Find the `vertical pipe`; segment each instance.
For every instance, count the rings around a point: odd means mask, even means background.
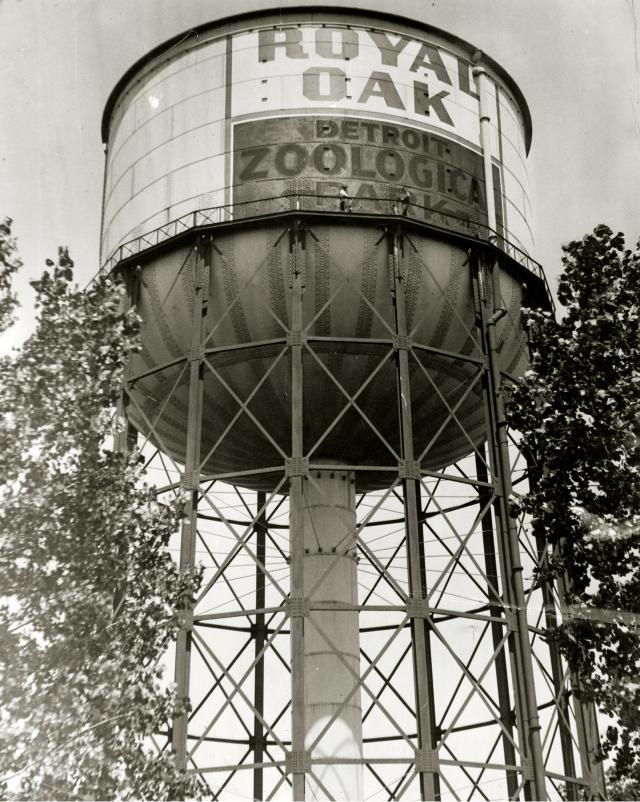
[[[399,421],[401,433],[401,453],[406,465],[414,466],[414,458],[409,364],[408,360],[406,315],[405,308],[405,287],[402,279],[399,252],[400,233],[396,230],[390,238],[390,253],[393,269],[393,297],[396,335],[398,339],[397,366]],[[435,735],[432,729],[433,716],[430,701],[433,697],[433,689],[429,684],[428,651],[423,623],[419,618],[411,617],[416,714],[418,734],[418,749],[422,752],[432,753]],[[407,541],[409,593],[412,598],[425,598],[427,589],[422,587],[420,561],[417,488],[419,477],[403,478],[406,535]],[[429,765],[419,772],[420,778],[421,800],[433,800],[435,796],[435,761],[429,761]]]
[[[521,687],[526,719],[527,745],[527,756],[530,761],[532,772],[531,782],[534,800],[546,800],[546,787],[535,686],[524,590],[518,539],[515,523],[509,514],[508,501],[511,491],[510,463],[506,433],[506,423],[501,392],[501,383],[495,327],[497,323],[506,313],[504,309],[498,309],[488,320],[486,326],[487,337],[489,378],[491,384],[490,393],[495,419],[495,431],[489,431],[495,449],[500,491],[495,510],[502,520],[503,530],[507,537],[506,546],[510,573],[504,578],[510,582],[513,595],[514,613],[518,651],[517,680]]]
[[[291,372],[291,447],[292,465],[301,465],[303,453],[303,360],[300,334],[302,330],[303,270],[301,247],[299,237],[291,235],[291,340],[290,344]],[[290,617],[291,662],[292,738],[291,749],[293,756],[293,799],[301,801],[305,799],[305,773],[304,769],[305,737],[304,617],[298,615]],[[302,469],[295,468],[290,478],[289,502],[290,508],[290,599],[300,600],[304,598],[304,503]]]
[[[491,137],[491,117],[488,87],[489,83],[489,78],[484,67],[477,62],[473,69],[473,74],[477,81],[479,101],[480,133],[480,140],[483,159],[483,171],[485,182],[488,226],[489,230],[487,238],[492,245],[497,246],[497,217],[493,176]],[[494,257],[491,266],[493,301],[494,310],[501,306],[501,295],[498,264]],[[481,53],[477,52],[474,57],[476,61],[481,57]]]
[[[489,107],[488,84],[489,79],[484,67],[477,63],[473,70],[473,74],[477,81],[479,100],[480,122],[480,141],[483,158],[488,223],[489,231],[488,240],[494,243],[497,241],[497,221],[494,190],[491,148],[491,134],[490,130],[491,118]]]
[[[323,761],[312,766],[321,786],[311,776],[306,780],[309,798],[320,799],[329,795],[334,800],[363,799],[362,763],[336,763],[335,760],[362,761],[362,714],[359,688],[354,692],[360,665],[358,611],[352,609],[358,602],[356,555],[356,536],[355,482],[353,473],[336,466],[335,470],[313,471],[313,481],[304,481],[305,516],[304,521],[304,584],[311,608],[308,618],[314,622],[305,632],[305,715],[306,743],[311,759]],[[326,609],[312,609],[321,604]],[[330,646],[321,631],[331,640]]]
[[[197,511],[199,490],[200,454],[202,422],[203,378],[203,347],[208,298],[208,274],[202,249],[196,246],[194,263],[194,299],[190,359],[187,435],[185,465],[183,484],[188,491],[181,531],[180,560],[180,572],[192,571],[195,564],[195,555],[197,532]],[[176,642],[175,667],[175,679],[178,697],[188,708],[190,688],[191,631],[193,623],[193,602],[191,598],[183,600],[182,619]],[[188,709],[173,718],[172,743],[177,766],[184,771],[187,766]]]
[[[258,491],[256,499],[257,509],[259,513],[253,529],[256,536],[256,595],[255,600],[256,618],[253,630],[255,642],[255,657],[258,661],[255,666],[254,677],[254,705],[257,713],[254,717],[253,746],[255,765],[263,762],[265,742],[264,731],[261,718],[264,714],[264,656],[258,658],[264,646],[265,638],[265,576],[261,566],[265,566],[266,546],[266,512],[263,508],[266,502],[266,494],[262,491]],[[253,777],[253,800],[263,800],[263,767],[255,766]]]
[[[505,761],[509,765],[516,765],[516,756],[513,744],[509,738],[513,731],[512,721],[513,717],[509,691],[507,667],[504,649],[500,649],[495,658],[495,668],[498,693],[498,705],[500,713],[500,719],[506,731],[502,733],[502,739]],[[481,509],[485,511],[482,517],[483,550],[488,581],[493,588],[498,589],[498,575],[495,551],[494,534],[491,519],[491,513],[488,508],[491,498],[491,490],[487,487],[478,486],[479,502]],[[488,482],[484,445],[479,445],[475,454],[476,474],[479,482]],[[516,796],[518,785],[516,772],[507,770],[506,775],[508,795],[511,800]],[[497,649],[503,638],[503,624],[492,620],[491,627],[493,648]],[[494,617],[502,616],[502,605],[490,602],[490,614]]]
[[[482,386],[487,432],[488,450],[493,486],[491,493],[494,497],[500,493],[500,471],[496,438],[497,424],[497,415],[489,365],[487,363],[482,380]],[[519,647],[514,631],[510,628],[508,639],[509,667],[512,684],[513,701],[515,710],[515,722],[518,734],[518,742],[521,749],[527,744],[526,723],[526,706],[520,676],[520,667]],[[494,514],[496,541],[500,569],[503,600],[509,611],[515,609],[515,600],[511,580],[511,565],[504,517],[495,499],[494,501]],[[483,279],[483,263],[476,252],[473,262],[473,286],[476,311],[476,320],[484,355],[488,354],[486,316],[488,300]],[[524,794],[526,799],[533,799],[530,782],[524,782]],[[483,474],[479,471],[478,478]],[[500,610],[500,616],[505,612]]]

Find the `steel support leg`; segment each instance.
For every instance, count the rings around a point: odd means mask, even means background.
[[[560,653],[555,642],[551,639],[548,644],[552,678],[553,691],[556,701],[558,724],[564,772],[567,777],[576,777],[576,771],[570,722],[570,713],[567,694],[564,687],[564,668]],[[557,627],[558,622],[552,588],[549,583],[544,582],[541,587],[545,612],[545,624],[547,629],[551,631]],[[581,798],[580,789],[575,783],[567,782],[566,787],[567,801],[577,800]],[[538,563],[542,562],[545,550],[545,544],[540,536],[536,536],[536,544]],[[532,481],[530,477],[530,486]]]
[[[116,413],[116,420],[125,424],[122,429],[116,433],[114,444],[114,449],[117,453],[124,454],[130,453],[136,446],[138,433],[126,416],[126,407],[127,399],[125,391],[121,391],[118,399]],[[118,584],[114,592],[113,601],[113,606],[114,618],[118,615],[126,594],[126,582],[123,581]],[[119,546],[119,553],[123,558],[122,546]]]
[[[577,698],[578,682],[576,677],[571,673],[570,681],[576,725],[576,736],[581,765],[582,776],[591,780],[591,799],[606,799],[604,769],[601,761],[596,761],[595,756],[599,741],[596,713],[594,705],[582,702]],[[551,641],[549,645],[554,692],[557,699],[561,745],[566,776],[577,777],[570,723],[570,710],[568,702],[568,695],[564,691],[564,665],[559,651],[555,642]],[[558,626],[557,607],[564,616],[566,608],[564,599],[568,589],[568,577],[564,575],[557,580],[558,604],[554,599],[552,586],[545,582],[542,588],[545,611],[545,621],[548,629],[553,630]],[[577,784],[566,782],[567,800],[577,800],[582,798],[582,789]],[[541,535],[536,535],[536,545],[539,563],[545,554],[546,545]],[[537,479],[533,464],[529,460],[529,485],[534,486]]]
[[[256,501],[258,516],[254,526],[254,530],[256,537],[256,590],[255,601],[257,613],[253,633],[255,641],[255,657],[257,661],[254,672],[254,704],[256,712],[254,719],[253,742],[254,762],[256,766],[253,772],[253,800],[263,800],[263,768],[257,764],[263,763],[265,747],[264,729],[261,719],[264,715],[264,657],[258,658],[264,646],[265,638],[265,580],[264,572],[260,566],[265,565],[266,551],[266,512],[264,508],[266,500],[266,494],[258,491]]]
[[[425,618],[423,624],[426,652],[427,683],[429,698],[431,749],[435,750],[440,739],[441,734],[436,721],[434,690],[433,666],[431,646],[431,634],[429,624]],[[420,490],[421,486],[418,481],[416,491],[419,514],[419,559],[421,580],[420,591],[421,598],[427,598],[426,556],[425,552],[421,494]],[[434,800],[437,802],[441,799],[440,778],[439,774],[433,774],[434,788]]]
[[[603,762],[596,760],[596,754],[599,743],[599,738],[596,709],[592,703],[584,702],[579,699],[579,680],[573,673],[570,678],[573,699],[582,776],[590,781],[590,796],[592,800],[606,799],[606,790]],[[562,614],[566,614],[565,599],[569,583],[568,577],[564,575],[558,580],[558,589],[560,600],[560,609]]]
[[[526,755],[528,763],[525,769],[529,799],[546,800],[546,788],[543,757],[530,642],[519,545],[515,521],[510,515],[508,500],[511,494],[510,464],[496,332],[496,325],[506,312],[499,307],[486,321],[485,338],[487,362],[488,397],[491,414],[488,429],[488,439],[494,454],[494,475],[496,482],[496,516],[500,521],[504,542],[503,550],[507,560],[507,572],[504,576],[504,584],[509,584],[511,591],[513,625],[515,629],[515,651],[517,658],[515,678],[520,690],[523,705]]]
[[[472,276],[477,328],[485,356],[488,351],[486,333],[487,305],[492,305],[492,299],[500,296],[494,281],[489,282],[476,253],[472,265]],[[527,738],[525,727],[526,716],[522,685],[520,681],[518,647],[517,639],[513,627],[509,626],[508,644],[509,664],[515,713],[515,721],[520,749],[526,749]],[[498,551],[498,559],[502,581],[502,596],[510,615],[515,608],[515,600],[510,575],[509,550],[506,544],[505,526],[504,519],[494,501],[495,541]],[[491,437],[491,433],[496,431],[496,410],[493,401],[489,365],[485,364],[482,386],[489,449],[488,453],[491,470],[493,488],[492,493],[500,492],[495,439]],[[525,799],[532,799],[531,782],[523,782]],[[519,783],[510,799],[518,798]]]
[[[402,245],[400,232],[396,231],[389,239],[390,253],[394,277],[393,295],[396,335],[398,339],[396,358],[397,369],[399,422],[401,429],[401,455],[410,473],[414,473],[414,457],[408,348],[406,344],[408,336],[405,307],[405,284],[403,280],[400,253]],[[433,715],[433,690],[428,664],[429,655],[426,635],[427,629],[420,618],[411,618],[411,627],[413,650],[415,697],[419,752],[427,753],[433,759],[425,762],[429,770],[420,770],[421,800],[435,800],[435,756],[433,748],[435,734],[432,729]],[[409,592],[413,598],[426,598],[426,593],[422,579],[419,526],[418,521],[418,493],[419,477],[403,478],[406,537],[407,541]]]
[[[115,435],[114,442],[114,452],[121,454],[127,454],[136,448],[137,441],[137,431],[127,416],[127,405],[129,401],[126,391],[122,389],[119,394],[116,409],[116,423],[119,428]],[[134,275],[127,278],[127,301],[126,308],[136,308],[138,297],[138,277]],[[124,599],[126,591],[126,583],[121,581],[115,589],[113,601],[114,616],[117,616]]]
[[[598,727],[595,706],[591,703],[580,702],[575,696],[579,686],[577,682],[573,681],[574,708],[575,712],[583,777],[590,780],[590,799],[595,800],[603,800],[607,798],[603,763],[595,758],[599,741]]]
[[[290,235],[291,265],[291,340],[290,344],[291,372],[291,467],[289,498],[290,512],[290,599],[297,601],[304,597],[304,505],[302,460],[303,454],[303,360],[301,339],[302,325],[302,305],[304,286],[304,255],[298,230],[293,230]],[[301,614],[290,617],[292,726],[291,735],[293,800],[305,800],[305,745],[304,618]]]
[[[197,511],[199,490],[200,452],[202,424],[203,376],[204,364],[203,345],[205,334],[208,294],[208,266],[205,261],[203,249],[197,245],[194,251],[194,280],[195,294],[193,312],[190,363],[187,434],[185,469],[182,483],[189,493],[185,506],[181,534],[180,557],[180,572],[192,571],[195,564],[195,554],[197,534]],[[191,632],[193,624],[193,599],[184,599],[181,626],[177,636],[175,662],[175,679],[178,696],[188,708],[173,719],[172,744],[177,766],[185,771],[187,764],[187,748],[188,712],[190,685]]]
[[[531,800],[546,800],[546,784],[530,642],[519,545],[515,521],[510,517],[509,500],[511,493],[511,472],[496,332],[496,325],[506,312],[500,307],[499,264],[489,265],[488,276],[476,254],[475,262],[472,266],[477,321],[486,360],[483,381],[489,453],[495,496],[494,509],[501,567],[503,594],[509,610],[509,647],[513,688],[520,749],[523,753],[523,773],[525,797]],[[492,296],[492,313],[487,312],[487,298]]]
[[[513,734],[513,714],[508,681],[508,672],[504,647],[496,654],[495,667],[500,717],[503,726],[502,739],[505,763],[509,765],[515,765],[517,761],[514,745],[508,736]],[[490,510],[488,506],[491,499],[491,492],[488,487],[479,486],[478,491],[480,508],[484,511],[482,518],[483,550],[488,583],[494,589],[498,589],[498,574],[495,551],[495,542]],[[475,455],[476,475],[479,482],[488,482],[484,445],[480,445]],[[504,625],[492,620],[491,626],[492,640],[494,651],[499,647],[504,635]],[[508,798],[513,799],[517,795],[518,783],[516,772],[506,771]],[[490,614],[494,617],[501,617],[504,611],[499,603],[490,603]]]

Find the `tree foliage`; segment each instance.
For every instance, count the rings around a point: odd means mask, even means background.
[[[38,316],[36,331],[14,356],[0,361],[0,628],[0,776],[5,797],[41,799],[182,798],[199,794],[192,779],[176,770],[171,755],[150,749],[149,736],[167,723],[180,707],[171,689],[163,688],[158,662],[177,629],[182,599],[194,592],[199,577],[180,574],[168,551],[168,540],[177,527],[180,510],[160,504],[144,481],[138,454],[121,454],[108,445],[114,408],[129,353],[137,349],[139,321],[134,311],[124,311],[124,287],[106,276],[82,292],[73,283],[73,263],[61,248],[56,266],[35,283]],[[114,591],[125,588],[117,607],[114,611]],[[4,255],[11,259],[13,246],[4,241]]]
[[[17,254],[16,243],[11,234],[12,219],[7,217],[0,222],[0,333],[4,332],[13,322],[13,313],[18,304],[17,297],[12,288],[13,275],[22,265],[21,261]]]
[[[636,776],[626,776],[618,771],[613,767],[607,774],[607,798],[610,800],[631,801],[640,800],[640,777]]]
[[[626,250],[623,235],[600,225],[589,235],[564,247],[564,269],[557,294],[567,313],[559,322],[546,312],[527,312],[533,350],[531,367],[510,402],[510,423],[522,433],[524,447],[532,459],[534,482],[522,505],[531,516],[535,533],[546,541],[553,553],[543,579],[566,578],[566,601],[573,613],[565,619],[555,635],[578,682],[579,693],[615,719],[602,738],[601,753],[615,757],[612,780],[640,778],[640,532],[640,249]]]

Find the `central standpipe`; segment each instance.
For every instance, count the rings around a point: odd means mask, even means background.
[[[357,604],[355,481],[353,474],[345,470],[314,471],[312,476],[305,476],[303,467],[303,344],[302,305],[306,275],[305,232],[297,223],[290,232],[291,306],[291,329],[288,336],[291,362],[291,389],[290,532],[290,593],[292,704],[291,750],[288,759],[295,800],[331,798],[337,800],[361,799],[363,795],[362,766],[349,763],[332,763],[336,759],[362,759],[362,724],[359,679],[359,626]],[[312,764],[313,758],[328,762]]]
[[[360,760],[362,756],[362,721],[360,689],[356,687],[359,674],[359,637],[358,610],[343,609],[358,604],[355,535],[356,518],[354,477],[350,471],[313,471],[311,479],[304,481],[304,515],[303,520],[304,556],[303,569],[304,593],[312,608],[305,622],[304,662],[305,682],[305,746],[311,758]],[[362,799],[362,764],[313,764],[313,774],[307,778],[308,799],[325,798],[322,786],[334,800]],[[322,605],[325,609],[313,610],[314,605]],[[316,786],[313,775],[321,782]]]

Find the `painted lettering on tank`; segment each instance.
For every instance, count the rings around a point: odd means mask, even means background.
[[[391,108],[404,110],[404,105],[396,88],[389,74],[384,72],[374,71],[370,75],[364,88],[357,101],[359,103],[366,104],[371,97],[379,97],[383,98],[386,105]]]
[[[432,109],[441,121],[453,126],[453,122],[443,102],[444,98],[448,96],[449,93],[443,90],[433,96],[429,96],[429,90],[428,85],[416,81],[414,84],[414,106],[417,113],[430,116]]]
[[[431,44],[423,43],[409,68],[410,72],[416,72],[420,70],[426,71],[430,70],[434,73],[440,82],[451,85],[452,83],[441,56],[439,49]]]
[[[455,81],[457,90],[477,100],[472,82],[470,62],[458,54],[453,54],[434,43],[380,31],[341,27],[313,27],[313,36],[304,36],[305,26],[281,29],[273,28],[258,31],[258,60],[264,64],[281,60],[311,59],[315,64],[302,72],[301,94],[307,100],[313,102],[337,102],[348,99],[355,105],[375,107],[382,101],[385,107],[394,111],[410,111],[417,115],[434,118],[446,126],[456,127],[450,96]],[[379,67],[391,67],[394,72],[371,68],[377,60]],[[351,81],[358,90],[353,97],[348,90]],[[325,64],[332,61],[342,61],[341,67]],[[451,63],[448,68],[444,58],[445,51]],[[403,101],[405,86],[410,90]],[[293,71],[290,80],[297,80]]]
[[[409,42],[409,39],[403,36],[399,36],[398,40],[394,45],[386,33],[371,31],[367,33],[378,49],[380,56],[382,65],[397,67],[399,54],[405,49]]]
[[[315,45],[316,53],[323,58],[332,59],[351,60],[357,57],[359,52],[359,39],[357,31],[352,29],[323,27],[315,30]]]
[[[318,67],[314,67],[307,70],[303,73],[303,86],[302,91],[304,96],[308,99],[314,101],[338,101],[346,98],[346,76],[344,72],[338,68]]]
[[[259,147],[257,148],[244,150],[239,154],[242,164],[239,173],[239,180],[243,182],[257,180],[268,177],[268,170],[262,169],[258,169],[265,159],[269,154],[269,147]]]
[[[291,195],[289,178],[298,180],[296,194],[305,195],[305,208],[334,209],[341,184],[346,183],[356,211],[360,202],[361,211],[389,213],[401,187],[406,187],[416,208],[413,215],[443,226],[467,231],[470,225],[486,223],[486,199],[482,156],[457,142],[428,132],[406,126],[356,118],[298,116],[290,118],[271,118],[239,123],[234,126],[234,153],[233,168],[234,202],[241,207],[259,199]],[[496,192],[499,198],[499,172],[495,170]]]
[[[259,61],[264,62],[273,61],[276,56],[276,50],[281,47],[287,58],[296,59],[306,59],[310,56],[304,50],[302,44],[303,33],[300,28],[274,29],[264,29],[259,31],[258,50],[258,55]]]

